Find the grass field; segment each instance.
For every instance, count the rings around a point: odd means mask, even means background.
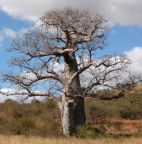
[[[49,138],[33,137],[16,136],[0,136],[0,144],[142,144],[142,138],[124,138],[118,139],[108,138],[104,139],[106,138],[98,139],[85,139],[69,138],[70,139],[66,138]]]

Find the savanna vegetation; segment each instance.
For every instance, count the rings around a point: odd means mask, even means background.
[[[105,101],[101,101],[91,98],[86,99],[85,103],[86,107],[86,112],[87,120],[86,125],[78,127],[74,135],[81,138],[85,138],[108,137],[116,137],[116,138],[124,136],[142,136],[142,92],[141,87],[137,87],[134,91],[130,93],[126,96],[117,100]],[[48,100],[41,102],[34,99],[31,103],[19,103],[10,99],[0,104],[0,134],[13,135],[37,136],[48,137],[63,137],[62,132],[60,114],[59,110],[57,106],[53,100],[46,99]]]

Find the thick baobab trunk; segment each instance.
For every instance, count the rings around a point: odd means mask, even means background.
[[[66,93],[62,98],[62,111],[61,109],[62,117],[62,123],[63,133],[67,136],[68,136],[72,135],[75,131],[76,127],[79,125],[85,124],[86,119],[85,114],[84,98],[77,94],[81,93],[79,92],[81,89],[81,87],[79,77],[78,75],[77,75],[72,82],[70,86],[66,92]],[[67,83],[70,78],[71,78],[74,73],[78,71],[77,60],[76,62],[75,55],[73,55],[74,59],[71,60],[67,57],[65,57],[65,63],[66,79]]]
[[[75,97],[74,108],[74,116],[75,124],[76,126],[85,124],[86,121],[85,110],[84,98],[80,96],[76,96],[78,97]]]
[[[75,127],[74,112],[74,104],[73,100],[71,100],[65,97],[62,97],[62,105],[61,114],[62,114],[61,118],[62,124],[63,134],[67,135],[65,136],[70,136],[74,133]]]
[[[82,125],[85,124],[86,119],[85,115],[84,98],[80,97],[81,96],[76,97],[73,99],[71,99],[67,97],[63,96],[62,99],[62,107],[61,112],[62,116],[61,117],[63,133],[67,136],[70,136],[74,134],[75,130],[78,125]]]

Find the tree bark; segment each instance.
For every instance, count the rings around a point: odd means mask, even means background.
[[[62,97],[62,107],[61,112],[62,116],[61,117],[63,134],[67,135],[65,136],[69,136],[73,135],[73,134],[75,130],[75,126],[74,113],[74,107],[73,100],[71,100],[65,97]]]
[[[85,124],[86,119],[85,112],[84,98],[79,95],[78,97],[77,95],[80,90],[81,90],[81,86],[79,76],[77,75],[74,79],[65,95],[66,96],[62,96],[62,108],[61,112],[62,116],[62,124],[63,132],[66,136],[70,136],[74,134],[75,130],[78,125],[82,125]],[[72,56],[73,59],[72,60],[67,57],[69,56],[65,57],[65,66],[66,80],[68,80],[74,73],[78,71],[78,68],[76,59],[74,53]]]
[[[63,134],[67,135],[65,136],[69,136],[73,135],[77,126],[85,124],[86,120],[85,112],[84,99],[84,98],[79,96],[74,98],[75,99],[66,98],[68,97],[63,96],[62,99],[61,117],[61,118]]]
[[[85,110],[84,97],[78,96],[76,98],[75,96],[74,109],[74,116],[75,124],[76,126],[85,124],[86,120]]]

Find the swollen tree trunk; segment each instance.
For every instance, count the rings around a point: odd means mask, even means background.
[[[78,74],[74,79],[65,95],[63,96],[62,97],[62,107],[61,111],[62,117],[61,115],[62,121],[62,126],[63,132],[66,136],[70,136],[74,134],[75,130],[78,125],[82,125],[85,124],[86,118],[85,113],[84,98],[79,95],[77,97],[77,95],[81,89],[80,80]],[[65,67],[66,75],[65,77],[67,81],[74,73],[78,71],[77,61],[76,60],[75,55],[71,55],[73,56],[71,57],[75,59],[71,59],[67,56],[66,58],[65,56]]]
[[[75,129],[75,125],[74,112],[74,104],[73,100],[71,100],[63,96],[62,99],[62,107],[61,111],[62,117],[61,115],[62,126],[63,132],[66,136],[70,136],[74,133]]]
[[[78,96],[76,98],[75,96],[74,109],[74,116],[75,124],[76,126],[85,124],[86,121],[85,110],[84,97]]]
[[[63,96],[62,98],[62,102],[61,115],[62,115],[61,118],[63,133],[64,134],[67,136],[69,136],[73,135],[77,126],[85,124],[86,119],[85,114],[84,98],[79,96],[78,96],[73,99],[72,99],[68,97]]]

